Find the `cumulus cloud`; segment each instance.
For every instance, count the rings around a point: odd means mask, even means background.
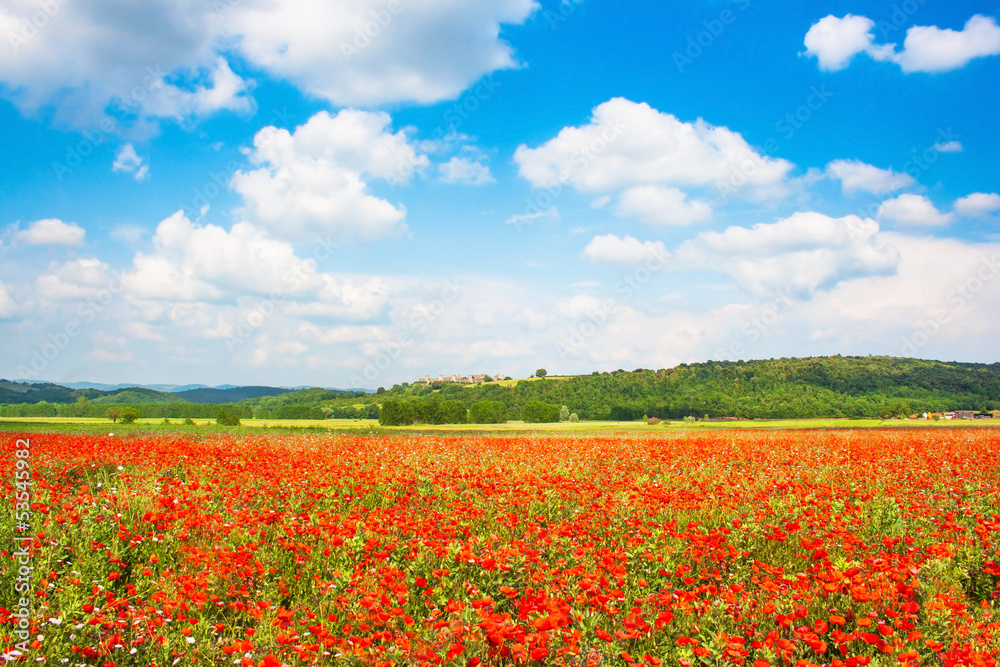
[[[364,320],[376,317],[385,308],[390,290],[380,278],[339,276],[317,272],[314,261],[298,258],[291,244],[270,237],[263,231],[246,222],[237,223],[228,231],[218,226],[195,224],[178,212],[158,224],[153,240],[153,252],[136,252],[132,266],[122,277],[128,296],[133,300],[192,304],[238,302],[241,308],[259,309],[262,300],[268,303],[265,310],[273,312],[279,309],[288,317],[310,319]],[[228,324],[213,322],[202,326],[207,329],[214,327],[225,338]]]
[[[103,290],[108,290],[115,278],[107,264],[96,258],[79,258],[60,264],[53,263],[48,270],[35,280],[35,289],[37,294],[45,299],[52,301],[79,300],[95,297]],[[113,286],[120,289],[120,283]]]
[[[701,200],[688,202],[686,193],[675,188],[655,186],[638,186],[626,190],[621,196],[617,211],[620,216],[635,217],[646,222],[663,225],[684,225],[709,220],[712,216],[712,208]]]
[[[1000,195],[993,193],[974,193],[967,196],[960,198],[955,202],[954,207],[955,212],[964,217],[972,218],[985,216],[995,212],[1000,211]]]
[[[274,237],[300,241],[331,239],[341,241],[371,240],[403,234],[406,230],[404,209],[369,193],[366,179],[379,179],[395,184],[407,183],[414,172],[429,165],[427,157],[416,152],[403,131],[394,133],[389,130],[390,120],[388,114],[354,110],[344,110],[335,115],[320,111],[291,134],[286,129],[265,128],[256,135],[250,161],[259,168],[234,173],[230,186],[243,197],[245,219],[268,230]]]
[[[650,241],[642,242],[631,236],[619,237],[613,234],[602,236],[595,236],[583,250],[582,256],[592,262],[605,263],[637,264],[650,261],[662,264],[670,255],[662,241]]]
[[[845,68],[856,55],[863,52],[882,57],[882,51],[874,51],[872,31],[875,25],[874,21],[864,16],[848,14],[841,18],[829,14],[811,26],[804,39],[807,54],[814,56],[818,59],[820,70],[837,71]]]
[[[895,198],[884,201],[879,207],[877,213],[878,218],[892,221],[902,226],[925,227],[948,225],[954,219],[953,215],[940,212],[929,199],[921,195],[909,194],[904,194]]]
[[[119,129],[119,121],[142,123],[148,119],[169,118],[184,120],[226,109],[241,112],[252,110],[248,83],[233,73],[225,59],[216,54],[223,24],[211,18],[211,5],[187,0],[176,2],[152,0],[123,12],[120,7],[93,3],[53,3],[50,11],[40,11],[40,6],[31,0],[9,0],[0,10],[0,33],[6,35],[16,57],[0,59],[0,78],[7,96],[27,115],[45,108],[54,108],[56,121],[75,127],[99,127],[105,130]]]
[[[147,179],[149,175],[149,171],[148,164],[136,152],[132,143],[126,143],[118,151],[112,166],[112,171],[116,173],[124,172],[132,174],[136,181],[141,181]]]
[[[449,162],[437,165],[441,179],[444,183],[471,185],[482,185],[495,182],[489,167],[477,161],[462,157],[455,156]]]
[[[773,223],[761,223],[749,228],[732,226],[721,232],[705,232],[679,246],[674,254],[677,268],[708,268],[730,275],[740,287],[753,294],[765,294],[784,288],[797,294],[809,294],[842,281],[860,276],[891,273],[899,262],[899,255],[895,248],[881,243],[878,237],[879,227],[877,222],[853,216],[834,218],[815,212],[801,212]]]
[[[994,18],[981,15],[976,15],[969,19],[962,30],[941,29],[935,26],[915,26],[908,29],[902,52],[894,56],[893,60],[899,64],[904,72],[939,72],[953,70],[963,67],[973,59],[1000,54],[1000,28]]]
[[[421,3],[376,0],[340,1],[306,0],[290,3],[267,0],[252,3],[150,0],[126,9],[104,3],[51,2],[43,12],[35,0],[10,0],[0,7],[0,30],[16,54],[0,59],[0,79],[9,96],[26,114],[54,106],[58,117],[76,127],[94,127],[109,106],[119,106],[140,118],[197,117],[225,109],[247,111],[253,108],[248,93],[253,84],[231,71],[229,58],[236,58],[338,106],[375,105],[396,102],[433,103],[455,97],[486,73],[519,66],[511,46],[499,37],[501,26],[521,24],[539,7],[534,0],[484,0],[470,4],[461,0]]]
[[[452,0],[433,3],[399,3],[376,0],[331,3],[320,0],[307,0],[295,3],[266,2],[233,13],[232,22],[242,54],[271,73],[286,78],[311,93],[339,105],[374,105],[400,101],[431,103],[454,97],[486,73],[518,66],[511,47],[498,37],[502,24],[522,24],[538,6],[533,0],[486,0],[474,3]]]
[[[17,305],[10,292],[10,288],[2,282],[0,282],[0,318],[6,318],[11,316],[15,313]]]
[[[58,219],[49,218],[32,222],[26,230],[17,231],[14,235],[14,240],[29,245],[51,245],[74,246],[82,245],[86,231],[75,223],[66,223]]]
[[[520,175],[536,187],[550,187],[559,184],[570,185],[581,191],[601,193],[645,185],[733,188],[748,186],[761,196],[784,194],[786,178],[793,166],[788,161],[764,156],[755,151],[740,134],[700,119],[692,123],[682,122],[673,115],[655,110],[645,103],[636,103],[623,98],[615,98],[595,108],[589,123],[576,127],[565,127],[552,139],[536,148],[520,145],[514,154]]]
[[[314,299],[289,304],[286,313],[291,316],[320,317],[342,320],[368,320],[377,316],[384,308],[387,302],[390,290],[381,278],[371,278],[360,280],[323,275],[323,282]]]
[[[876,44],[872,33],[875,23],[867,17],[848,14],[841,19],[830,14],[811,26],[805,37],[806,54],[817,57],[819,68],[830,71],[844,70],[856,55],[864,53],[878,61],[890,61],[898,64],[904,73],[918,72],[933,73],[955,70],[964,67],[973,59],[1000,54],[1000,28],[993,17],[975,15],[969,19],[962,30],[942,29],[935,26],[914,26],[908,29],[901,52],[897,51],[895,44]]]
[[[138,298],[190,301],[221,299],[227,293],[245,294],[298,293],[310,288],[319,288],[321,281],[312,263],[297,258],[291,244],[270,238],[261,230],[246,222],[235,224],[230,231],[214,225],[196,225],[179,211],[158,224],[153,240],[154,250],[150,253],[137,252],[131,270],[125,273],[125,281],[131,294]]]
[[[910,174],[896,172],[891,169],[882,169],[857,160],[835,160],[828,164],[825,171],[827,177],[840,180],[845,194],[849,194],[859,191],[868,192],[874,194],[883,194],[914,185],[916,181]]]

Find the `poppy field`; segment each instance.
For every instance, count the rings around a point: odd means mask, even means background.
[[[1,493],[6,509],[0,517],[0,651],[13,664],[80,665],[380,665],[741,665],[756,667],[787,665],[995,665],[1000,648],[1000,434],[994,430],[695,432],[646,437],[364,437],[325,435],[0,435]]]

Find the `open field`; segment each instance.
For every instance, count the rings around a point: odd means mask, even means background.
[[[184,429],[138,425],[114,434],[0,433],[0,494],[10,510],[0,514],[0,540],[15,547],[1,554],[13,564],[0,570],[1,603],[0,646],[9,660],[23,654],[26,664],[295,666],[302,665],[796,665],[995,665],[1000,643],[997,599],[1000,595],[1000,431],[983,429],[685,432],[650,428],[647,437],[543,433],[491,437],[345,436],[242,430]]]
[[[673,421],[650,425],[640,422],[606,421],[566,422],[543,424],[529,424],[519,421],[511,421],[504,424],[461,424],[439,425],[416,424],[408,426],[381,427],[376,420],[354,419],[303,420],[299,419],[244,419],[235,430],[241,432],[261,429],[291,431],[311,431],[337,433],[379,434],[384,435],[397,433],[418,434],[550,434],[561,433],[577,435],[592,434],[608,434],[638,436],[654,435],[665,432],[731,430],[779,430],[903,428],[1000,428],[1000,420],[955,420],[945,421],[913,420],[818,419],[762,420],[693,422]],[[234,432],[234,427],[217,426],[214,419],[194,419],[195,426],[185,425],[181,419],[173,419],[165,425],[162,418],[139,419],[132,425],[111,422],[105,418],[20,417],[16,418],[0,418],[0,432],[21,430],[87,433],[137,433],[151,431],[158,433],[183,432],[199,428],[216,432]]]

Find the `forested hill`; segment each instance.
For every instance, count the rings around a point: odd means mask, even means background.
[[[136,387],[122,388],[109,391],[94,389],[75,389],[51,383],[39,383],[33,384],[16,382],[0,379],[0,404],[36,404],[42,402],[57,404],[74,403],[82,398],[92,401],[96,404],[166,403],[182,400],[169,393]]]
[[[312,418],[377,418],[379,404],[386,400],[460,400],[468,407],[485,400],[504,402],[511,419],[520,419],[523,406],[531,400],[564,406],[583,419],[632,420],[645,416],[674,419],[692,416],[755,418],[855,417],[906,416],[915,413],[957,410],[1000,411],[1000,363],[988,365],[885,357],[832,357],[684,364],[671,369],[603,372],[589,375],[466,385],[445,383],[397,385],[376,395],[358,391],[339,392],[315,388],[270,395],[274,389],[254,387],[204,394],[171,394],[140,388],[105,391],[93,389],[75,390],[52,384],[31,385],[0,380],[0,408],[4,416],[103,415],[109,404],[133,404],[146,417],[214,416],[219,405],[189,402],[212,399],[229,402],[229,408],[240,417]]]
[[[437,390],[419,385],[394,387],[386,393],[394,398],[423,397],[457,398],[468,404],[483,400],[503,401],[515,419],[526,402],[536,400],[567,406],[582,419],[636,419],[644,415],[675,419],[687,416],[726,416],[746,418],[835,417],[878,417],[961,409],[984,411],[1000,409],[1000,364],[975,364],[886,357],[845,357],[838,356],[733,362],[705,362],[656,371],[643,369],[520,382],[512,388],[489,383],[474,386],[446,385]]]

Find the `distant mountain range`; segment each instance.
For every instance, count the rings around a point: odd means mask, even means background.
[[[146,385],[124,384],[113,385],[97,383],[77,382],[62,385],[48,382],[16,382],[0,379],[0,404],[32,404],[44,401],[50,403],[74,403],[82,396],[96,404],[149,403],[164,403],[181,402],[222,404],[235,403],[249,399],[275,396],[310,388],[306,387],[281,387],[221,385],[213,388],[205,385]]]
[[[56,384],[74,389],[97,389],[103,391],[113,391],[122,389],[139,388],[171,393],[180,393],[195,390],[209,389],[214,390],[227,390],[247,388],[243,386],[227,384],[215,386],[200,384],[174,385],[168,384],[152,384],[148,385],[138,384],[108,384],[85,382],[62,383],[34,382],[31,384]],[[280,389],[284,391],[291,391],[300,389],[311,388],[309,385],[296,387],[273,387],[273,389]]]

